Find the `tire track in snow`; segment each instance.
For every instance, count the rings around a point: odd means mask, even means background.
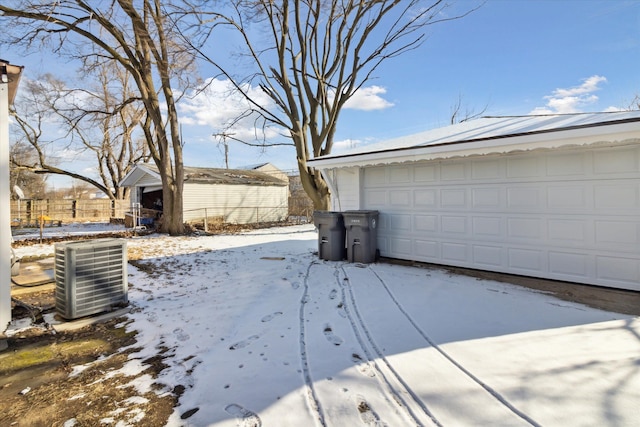
[[[420,411],[437,427],[442,425],[402,377],[392,366],[374,340],[359,311],[354,294],[344,267],[339,267],[344,277],[342,281],[336,277],[341,290],[343,307],[355,335],[366,357],[366,363],[376,371],[376,376],[382,379],[384,386],[393,399],[406,413],[409,418],[418,426],[425,425],[419,421],[419,417],[415,412]],[[411,409],[412,405],[403,398],[403,394],[409,395],[419,408]],[[360,357],[354,354],[354,363]],[[382,366],[376,362],[376,358],[382,362]],[[374,357],[370,348],[376,353]]]
[[[309,296],[309,279],[311,267],[318,262],[314,260],[307,267],[303,283],[303,292],[300,300],[299,315],[300,337],[299,341],[300,345],[300,356],[302,371],[306,389],[306,399],[310,410],[322,427],[326,426],[324,414],[315,390],[311,376],[307,355],[305,317],[305,309]]]
[[[304,373],[307,403],[322,425],[343,425],[348,418],[348,425],[357,425],[381,427],[397,425],[431,426],[435,423],[414,414],[416,408],[410,408],[405,401],[407,392],[393,380],[388,380],[386,374],[376,367],[373,352],[360,330],[347,303],[344,286],[340,284],[344,276],[341,271],[340,264],[324,263],[315,261],[308,268],[304,285],[300,315],[301,323],[301,362]],[[337,314],[345,323],[341,326],[352,331],[356,348],[342,351],[343,356],[351,355],[350,360],[354,369],[369,379],[371,385],[364,385],[358,380],[357,384],[345,383],[332,386],[347,394],[353,388],[357,390],[348,401],[334,402],[335,394],[328,394],[327,383],[323,379],[334,381],[325,370],[319,383],[314,383],[313,351],[318,350],[317,339],[318,326],[329,343],[341,348],[344,341],[334,333],[332,324],[326,319],[313,319],[312,312],[329,309],[329,307],[337,310]],[[337,414],[349,407],[342,404],[349,402],[353,417],[334,419],[327,414]],[[385,405],[390,409],[379,413],[383,416],[388,416],[394,419],[393,424],[387,424],[374,409],[376,403],[380,409]],[[325,279],[330,279],[332,274],[336,285],[332,290]],[[376,396],[370,401],[364,397],[371,392]],[[331,301],[338,302],[337,306],[333,302],[322,309],[319,306]],[[318,282],[317,277],[327,278]],[[323,402],[325,398],[329,399],[325,406]]]
[[[383,278],[370,266],[366,267],[371,271],[380,282],[395,305],[402,314],[415,329],[422,338],[434,349],[459,370],[477,384],[481,387],[499,402],[519,417],[533,426],[539,427],[541,425],[511,404],[505,397],[485,383],[464,367],[445,351],[423,331],[417,323],[405,309],[395,296]],[[350,292],[353,298],[353,293],[349,287]],[[345,278],[347,276],[345,271]]]

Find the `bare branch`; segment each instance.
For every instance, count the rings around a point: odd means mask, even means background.
[[[242,39],[247,61],[255,72],[248,77],[238,79],[218,61],[201,48],[196,49],[200,57],[214,66],[244,95],[251,107],[247,112],[260,114],[265,121],[288,131],[289,137],[294,143],[303,185],[318,209],[328,208],[329,192],[323,178],[305,165],[308,159],[330,153],[341,112],[348,100],[369,81],[382,63],[419,47],[424,43],[426,27],[466,16],[476,8],[455,16],[445,14],[449,6],[442,0],[385,0],[371,1],[349,0],[233,0],[225,11],[208,13],[209,19],[201,24],[211,28],[221,26],[236,33]],[[255,82],[271,100],[272,105],[262,105],[251,95],[249,83]],[[256,30],[255,24],[263,31]]]

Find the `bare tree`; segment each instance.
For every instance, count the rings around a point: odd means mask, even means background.
[[[173,234],[180,234],[184,232],[182,193],[184,177],[182,147],[173,84],[177,82],[183,87],[188,87],[193,58],[174,35],[176,25],[193,14],[194,10],[187,2],[152,0],[115,0],[107,2],[88,2],[81,0],[62,0],[54,2],[44,2],[33,0],[2,1],[0,8],[0,22],[7,31],[0,33],[0,40],[5,44],[24,46],[29,49],[40,49],[44,46],[59,54],[82,60],[85,68],[109,61],[117,62],[134,81],[138,97],[145,107],[146,113],[142,125],[150,154],[158,168],[163,187],[163,204],[165,217],[162,225],[163,231]]]
[[[129,102],[130,97],[125,76],[113,65],[109,67],[102,65],[96,70],[98,81],[94,91],[67,88],[65,83],[48,74],[25,82],[25,88],[11,113],[18,125],[19,131],[15,132],[17,144],[22,146],[30,145],[36,156],[17,156],[12,159],[12,168],[42,174],[55,174],[69,176],[96,187],[112,200],[128,198],[128,189],[120,188],[119,183],[135,162],[146,159],[148,151],[145,144],[132,133],[135,128],[139,128],[144,111],[140,104]],[[93,153],[96,163],[97,178],[93,178],[82,171],[73,170],[63,167],[51,153],[59,153],[65,151]],[[62,136],[51,139],[52,127],[57,132],[65,132]],[[118,95],[125,100],[120,102]]]
[[[636,94],[632,100],[631,100],[626,108],[628,110],[640,110],[640,95],[638,94]]]
[[[461,94],[460,94],[456,103],[451,108],[450,124],[455,124],[464,122],[475,119],[482,116],[486,111],[488,107],[488,104],[483,107],[480,111],[476,112],[476,110],[468,107],[464,107],[464,113],[463,110],[463,98]]]
[[[255,72],[244,79],[238,78],[220,62],[200,50],[201,55],[211,63],[243,93],[251,107],[245,115],[258,114],[264,126],[274,125],[282,129],[295,148],[298,167],[303,187],[312,200],[316,209],[328,209],[330,202],[329,189],[321,174],[307,165],[307,160],[331,153],[340,114],[346,103],[373,75],[382,63],[420,46],[423,42],[425,27],[467,15],[448,16],[444,13],[448,6],[444,1],[395,0],[364,1],[360,0],[233,0],[224,13],[210,13],[211,19],[199,25],[225,26],[239,34],[249,62]],[[251,89],[258,85],[274,105],[266,106],[252,95]]]
[[[46,176],[41,174],[37,174],[28,168],[15,167],[15,165],[26,164],[32,164],[37,162],[30,144],[20,143],[14,143],[10,148],[10,183],[12,190],[15,186],[19,187],[27,198],[40,199],[44,197],[45,192]],[[22,196],[14,192],[13,197],[19,198]]]

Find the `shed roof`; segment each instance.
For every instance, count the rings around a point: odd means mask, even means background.
[[[342,153],[323,156],[309,161],[309,165],[320,169],[408,161],[530,150],[541,148],[557,148],[570,145],[588,145],[600,142],[640,142],[640,111],[543,115],[527,116],[485,117],[390,140],[350,150]]]
[[[212,184],[244,185],[267,186],[287,186],[288,183],[269,174],[251,170],[244,170],[213,168],[192,167],[184,167],[184,175],[185,183]],[[160,177],[158,169],[155,164],[145,163],[143,164],[137,164],[125,177],[121,182],[121,186],[133,186],[145,175],[150,175],[156,178],[160,183]]]

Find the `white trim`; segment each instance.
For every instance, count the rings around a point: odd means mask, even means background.
[[[158,186],[151,186],[139,187],[143,189],[143,194],[162,190],[162,186],[160,185]]]
[[[549,134],[539,134],[444,145],[417,147],[344,156],[323,157],[307,161],[309,166],[322,170],[331,168],[340,167],[368,166],[395,163],[413,162],[423,160],[431,160],[497,154],[506,154],[514,152],[530,151],[542,149],[555,149],[579,146],[588,146],[600,144],[613,145],[627,145],[640,143],[638,123],[626,123],[625,127],[634,126],[619,133],[619,130],[594,128],[553,132],[554,139],[549,139]]]
[[[309,160],[308,165],[320,170],[338,167],[366,166],[460,157],[499,154],[542,149],[556,149],[571,146],[589,146],[595,144],[625,144],[638,143],[640,132],[640,111],[628,111],[628,112],[541,116],[505,117],[487,117],[390,140],[337,154],[332,154]]]

